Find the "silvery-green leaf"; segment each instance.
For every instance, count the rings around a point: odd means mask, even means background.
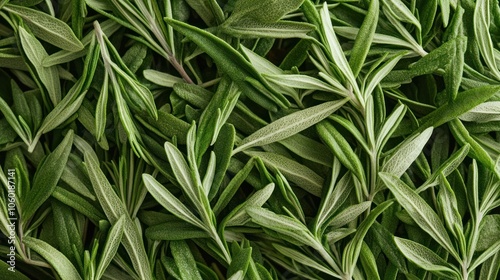
[[[490,102],[485,102],[478,105],[472,109],[465,113],[459,116],[460,119],[464,121],[478,122],[480,123],[485,122],[496,121],[500,121],[500,101],[488,101]]]
[[[373,43],[377,44],[381,44],[392,45],[402,47],[409,49],[413,49],[414,47],[412,44],[402,39],[389,35],[378,33],[373,34]],[[337,34],[343,37],[354,40],[359,32],[358,28],[347,26],[336,26],[334,29]]]
[[[342,277],[334,271],[313,259],[302,253],[293,249],[277,244],[273,244],[273,246],[277,251],[286,256],[297,262],[310,267],[316,269],[333,277],[340,278]]]
[[[227,219],[226,226],[242,226],[251,219],[246,212],[247,207],[260,207],[268,200],[272,193],[274,189],[274,183],[271,183],[259,190],[258,190],[253,194],[244,202],[235,208],[225,219]]]
[[[274,111],[278,110],[276,105],[285,105],[288,101],[281,96],[277,95],[263,95],[268,93],[257,91],[254,86],[250,85],[249,82],[252,78],[256,85],[264,86],[260,82],[260,75],[244,57],[224,41],[210,33],[181,22],[171,19],[164,20],[176,30],[182,33],[188,38],[194,42],[215,61],[220,68],[237,84],[240,89],[247,96],[258,104],[269,110]]]
[[[152,279],[152,275],[150,267],[148,263],[146,251],[139,230],[130,217],[124,203],[118,196],[99,166],[97,155],[91,150],[84,150],[84,162],[97,197],[109,221],[114,225],[122,216],[126,216],[124,227],[124,237],[122,242],[131,260],[136,273],[143,279]]]
[[[385,121],[382,127],[377,134],[376,145],[376,150],[380,152],[383,147],[392,134],[396,129],[400,123],[404,116],[406,112],[406,106],[402,104],[399,104],[389,116]]]
[[[365,236],[378,216],[384,212],[391,204],[392,206],[393,201],[385,201],[372,210],[368,216],[360,223],[353,238],[347,245],[344,250],[344,255],[342,263],[342,266],[345,272],[350,276],[352,276],[354,272],[356,264],[360,255],[363,242]]]
[[[409,8],[400,0],[385,0],[383,2],[388,9],[388,11],[392,13],[397,19],[403,22],[411,23],[412,24],[420,30],[421,28],[420,23],[418,20]]]
[[[494,279],[498,278],[499,268],[498,270],[498,265],[500,262],[500,253],[498,253],[494,255],[494,256],[487,260],[485,262],[481,267],[480,272],[479,279],[481,280],[485,280]]]
[[[259,38],[263,37],[276,38],[311,38],[306,34],[312,31],[316,28],[312,25],[307,23],[288,21],[280,21],[273,23],[264,23],[252,20],[243,20],[231,25],[222,27],[222,31],[233,36],[240,38]]]
[[[442,222],[432,208],[413,190],[397,177],[391,174],[381,172],[379,175],[386,185],[391,191],[397,200],[406,210],[415,222],[454,257],[460,259],[446,230]]]
[[[474,32],[476,37],[476,41],[479,47],[482,56],[492,75],[498,80],[500,79],[500,72],[498,67],[495,61],[494,54],[494,47],[492,39],[489,32],[490,20],[491,15],[490,8],[488,0],[478,0],[475,5],[473,21],[474,25]]]
[[[60,20],[45,13],[33,9],[11,4],[6,4],[3,9],[9,12],[17,15],[23,19],[25,23],[29,26],[32,32],[38,37],[49,43],[66,50],[71,51],[79,51],[83,49],[83,45],[76,37],[68,25]]]
[[[313,77],[307,75],[295,74],[263,74],[264,78],[276,84],[277,84],[294,88],[301,89],[315,90],[320,91],[333,92],[346,97],[346,90],[343,86],[339,88],[337,88],[333,85],[328,84],[320,80]]]
[[[376,260],[374,255],[372,251],[368,245],[364,242],[363,242],[361,251],[360,256],[360,260],[364,271],[367,276],[368,279],[379,280],[380,280],[380,274],[378,270]]]
[[[293,113],[281,118],[258,130],[241,141],[240,144],[232,153],[235,154],[248,148],[256,146],[260,146],[276,142],[291,136],[319,122],[330,115],[348,101],[348,98],[337,101],[330,101]]]
[[[332,178],[325,196],[322,200],[317,216],[315,226],[316,230],[323,227],[325,222],[339,209],[346,200],[352,190],[352,174],[348,172],[337,181],[339,174],[341,166],[339,161],[335,158],[332,170]]]
[[[465,127],[460,120],[455,119],[450,122],[449,126],[452,133],[455,138],[459,144],[463,145],[470,144],[469,156],[479,161],[485,166],[491,170],[495,172],[497,167],[495,162],[488,153],[482,145],[471,136],[469,132]]]
[[[402,53],[390,59],[382,65],[375,71],[369,76],[368,75],[366,85],[363,91],[364,96],[365,100],[369,97],[368,96],[372,94],[376,87],[389,73],[396,65],[402,57],[403,57],[404,53]]]
[[[143,179],[146,187],[151,194],[161,205],[167,209],[173,214],[179,218],[201,229],[206,229],[205,225],[177,198],[161,185],[149,174],[143,174]]]
[[[475,269],[481,264],[483,263],[488,259],[499,252],[500,252],[500,241],[496,241],[492,246],[487,249],[476,258],[469,267],[469,271],[473,271]]]
[[[451,174],[455,170],[456,170],[468,154],[470,148],[470,144],[466,144],[457,151],[450,156],[421,186],[418,190],[420,192],[428,188],[429,187],[434,186],[438,184],[438,177],[442,174],[443,176],[447,176]]]
[[[28,247],[42,256],[52,267],[59,275],[61,278],[65,278],[77,280],[81,280],[82,279],[78,271],[74,266],[67,258],[66,256],[46,242],[42,240],[29,236],[24,237],[22,242]]]
[[[269,210],[263,208],[257,207],[251,207],[245,210],[254,222],[262,226],[270,229],[290,238],[291,238],[300,243],[311,246],[313,244],[317,244],[317,242],[311,234],[305,225],[301,223],[297,220],[283,215],[279,215]]]
[[[178,221],[169,221],[165,223],[162,223],[151,226],[146,229],[145,236],[153,240],[182,240],[198,238],[210,238],[210,236],[204,229],[200,229],[199,227],[192,225],[185,221],[180,220]]]
[[[464,232],[462,224],[462,218],[459,212],[458,207],[457,198],[450,184],[444,175],[440,175],[440,189],[437,196],[437,204],[438,204],[445,221],[447,227],[450,232],[460,241],[465,239]]]
[[[260,158],[269,168],[276,168],[290,181],[294,183],[299,187],[316,196],[320,196],[324,180],[324,179],[315,172],[306,166],[299,163],[287,157],[278,154],[267,152],[261,152],[247,151],[246,153],[251,156]]]
[[[43,61],[48,55],[41,43],[33,36],[27,32],[24,28],[20,26],[18,30],[21,43],[23,47],[24,52],[34,67],[36,72],[40,79],[40,80],[47,90],[51,101],[54,106],[60,102],[61,98],[61,90],[58,72],[56,66],[46,67],[43,66]]]
[[[438,274],[439,276],[443,277],[456,279],[460,278],[457,272],[452,268],[448,262],[444,260],[439,256],[431,250],[424,246],[420,244],[413,241],[401,238],[395,237],[394,239],[396,244],[401,251],[409,260],[417,265],[422,268],[429,271],[436,272],[443,272]]]
[[[325,2],[320,12],[323,31],[326,38],[327,47],[332,58],[343,74],[349,82],[354,91],[358,98],[360,93],[356,79],[344,54],[343,50],[338,40],[334,30],[332,24],[328,8],[327,3]]]
[[[117,252],[119,246],[121,242],[124,229],[124,226],[126,217],[122,216],[110,229],[106,240],[104,250],[103,248],[102,254],[100,258],[99,263],[95,271],[96,279],[100,279],[111,262]]]
[[[385,158],[382,166],[381,171],[393,174],[399,177],[406,171],[419,155],[432,134],[433,129],[434,128],[430,127],[425,130],[419,134],[410,137],[406,139],[399,145],[395,148],[392,153]]]
[[[347,224],[355,219],[364,212],[371,206],[371,202],[370,201],[366,201],[361,203],[349,206],[341,212],[335,215],[335,217],[331,220],[330,220],[328,225],[332,227],[337,228],[341,227]]]
[[[158,85],[166,87],[172,87],[176,83],[182,83],[185,81],[181,78],[177,77],[170,74],[158,71],[152,69],[148,69],[143,71],[143,74],[146,79]]]

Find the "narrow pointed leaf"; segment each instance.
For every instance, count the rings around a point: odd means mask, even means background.
[[[255,132],[241,141],[240,144],[232,153],[235,154],[251,147],[266,145],[289,137],[319,122],[327,117],[348,101],[348,99],[344,99],[337,101],[331,101],[305,109],[299,111],[283,117],[260,129]]]

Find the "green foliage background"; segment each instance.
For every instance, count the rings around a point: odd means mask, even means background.
[[[300,0],[106,0],[43,1],[39,0],[1,0],[0,5],[0,225],[0,279],[418,279],[497,279],[500,266],[500,47],[500,6],[496,0],[348,0],[326,1]],[[11,251],[15,251],[15,272],[9,260]]]

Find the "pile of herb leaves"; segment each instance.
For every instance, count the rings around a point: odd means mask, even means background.
[[[0,0],[0,231],[0,279],[263,279],[498,279],[500,260],[500,12],[498,0],[196,0],[63,0]]]

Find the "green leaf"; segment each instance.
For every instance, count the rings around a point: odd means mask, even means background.
[[[54,106],[60,102],[61,98],[61,90],[58,72],[56,66],[46,67],[43,66],[43,61],[48,55],[41,43],[33,36],[26,31],[23,27],[19,26],[18,30],[21,43],[24,52],[29,60],[32,64],[41,82],[46,88],[48,92],[50,100]]]
[[[360,28],[350,54],[349,65],[352,70],[354,76],[357,77],[359,74],[362,68],[371,46],[376,29],[379,16],[379,0],[371,0],[369,6],[367,13]]]
[[[238,190],[243,182],[247,178],[254,166],[254,159],[252,158],[241,168],[239,170],[234,176],[222,192],[219,197],[216,204],[213,208],[213,212],[217,215],[226,207],[232,198]]]
[[[273,23],[278,21],[284,16],[289,13],[299,8],[304,0],[290,0],[285,2],[278,0],[240,0],[236,1],[233,12],[226,22],[238,22],[242,18],[244,19],[249,18],[255,21],[265,23]]]
[[[173,195],[165,188],[156,181],[151,175],[147,174],[143,174],[143,180],[147,189],[156,200],[164,207],[177,217],[201,229],[207,230],[206,226],[178,199]]]
[[[181,78],[177,77],[170,74],[158,71],[152,69],[148,69],[143,71],[143,74],[146,79],[158,85],[166,87],[172,87],[176,83],[182,83],[185,81]]]
[[[296,134],[280,141],[280,143],[292,152],[299,156],[303,158],[323,165],[331,168],[332,158],[332,154],[325,145],[308,137],[301,134]]]
[[[202,279],[200,274],[196,267],[196,263],[194,258],[189,247],[186,242],[182,240],[172,241],[169,243],[172,254],[179,271],[180,277],[183,279],[190,279],[194,280],[198,279]]]
[[[52,206],[53,218],[55,226],[53,231],[54,233],[54,237],[58,242],[56,246],[58,250],[66,256],[74,265],[78,265],[75,256],[75,252],[80,255],[83,254],[83,244],[82,237],[79,231],[77,221],[71,208],[57,201],[52,201],[51,206]]]
[[[260,158],[268,167],[277,169],[290,181],[294,183],[299,187],[316,196],[320,196],[324,180],[324,179],[315,172],[306,166],[299,163],[287,157],[278,154],[267,152],[251,152],[249,151],[245,153],[251,156]]]
[[[45,241],[28,236],[23,238],[23,243],[28,247],[34,251],[40,254],[52,267],[59,275],[62,278],[73,279],[77,280],[82,279],[76,268],[73,265],[62,253],[47,243]]]
[[[493,85],[484,86],[475,88],[459,93],[455,100],[447,103],[419,120],[420,125],[416,132],[420,132],[431,126],[437,127],[457,117],[486,101],[492,96],[500,91],[500,86]]]
[[[359,94],[360,93],[356,79],[354,74],[346,58],[333,28],[329,13],[328,7],[325,1],[322,8],[320,12],[323,31],[325,38],[326,42],[326,47],[328,50],[330,55],[342,74],[343,74],[353,89],[358,102],[360,101]]]
[[[360,256],[360,258],[361,262],[364,269],[365,273],[369,279],[380,280],[380,274],[378,270],[375,258],[372,251],[371,251],[369,246],[364,242],[363,243]]]
[[[250,265],[252,254],[252,248],[239,248],[239,245],[234,244],[232,248],[231,252],[233,256],[233,260],[229,266],[227,271],[228,279],[246,279],[242,276],[246,275]]]
[[[21,17],[35,35],[47,42],[65,50],[76,52],[83,49],[83,45],[77,38],[67,24],[58,19],[47,14],[33,9],[11,4],[6,4],[3,9],[20,17]]]
[[[440,175],[446,176],[450,175],[453,171],[457,169],[469,152],[470,148],[470,144],[466,144],[450,156],[421,186],[418,191],[423,191],[429,187],[437,185],[439,180],[438,180]]]
[[[487,0],[478,0],[475,5],[473,21],[474,25],[474,33],[477,39],[476,42],[477,43],[482,56],[492,75],[498,80],[500,79],[500,72],[495,60],[494,51],[494,47],[492,39],[489,32],[490,20],[491,15],[489,1]]]
[[[313,25],[306,23],[290,21],[280,21],[273,23],[266,23],[252,20],[251,18],[246,20],[242,20],[228,26],[224,26],[220,29],[225,33],[238,38],[259,38],[263,37],[274,38],[305,38],[303,39],[311,38],[306,34],[316,29]]]
[[[279,252],[285,256],[286,256],[297,262],[310,267],[327,274],[333,277],[340,278],[341,278],[341,276],[327,267],[313,259],[302,253],[298,251],[292,249],[288,247],[282,246],[278,244],[273,244],[273,247]]]
[[[226,222],[225,226],[242,226],[246,224],[251,219],[246,212],[246,209],[250,207],[261,207],[269,198],[273,192],[274,188],[274,183],[271,183],[263,188],[257,191],[246,199],[243,203],[234,208],[225,218]]]
[[[96,225],[100,222],[98,221],[105,219],[105,215],[90,203],[79,195],[75,194],[60,187],[56,187],[52,194],[53,197],[65,204],[73,208],[87,217]]]
[[[403,175],[404,173],[417,158],[422,151],[425,145],[432,135],[433,127],[430,127],[422,132],[416,135],[411,136],[406,139],[393,150],[384,160],[381,170],[384,172],[390,173],[399,177]]]
[[[29,145],[31,139],[28,139],[28,136],[19,122],[19,121],[14,114],[14,113],[10,107],[5,101],[4,99],[0,97],[0,110],[9,124],[10,126],[23,141],[25,144]]]
[[[144,245],[139,231],[137,227],[130,217],[128,212],[124,204],[115,192],[113,188],[99,166],[99,163],[96,154],[92,151],[85,150],[84,153],[84,159],[86,167],[96,195],[109,221],[110,221],[113,226],[122,216],[126,216],[124,228],[124,236],[122,243],[127,251],[136,273],[143,279],[152,279],[152,275]]]
[[[345,138],[337,131],[333,125],[326,121],[322,121],[316,125],[317,130],[320,137],[330,149],[333,154],[338,158],[341,163],[355,175],[362,184],[366,182],[364,169],[358,157],[349,144]]]
[[[28,220],[35,214],[37,210],[50,196],[55,189],[65,167],[73,142],[73,138],[74,132],[71,130],[67,132],[65,137],[54,151],[45,157],[43,161],[40,164],[34,177],[31,190],[27,193],[25,198],[22,202],[22,218]]]
[[[171,221],[155,225],[154,225],[146,229],[145,233],[147,238],[154,240],[181,240],[201,238],[210,238],[209,234],[204,230],[192,225],[187,222],[181,221]]]
[[[361,203],[349,206],[341,212],[334,216],[332,220],[330,220],[328,226],[334,227],[335,228],[339,228],[349,223],[357,218],[357,217],[370,208],[371,204],[371,202],[370,201],[366,201]]]
[[[114,258],[116,254],[122,239],[126,217],[127,216],[122,216],[110,229],[106,240],[105,245],[100,258],[99,263],[95,271],[95,278],[100,279],[111,262]]]
[[[296,219],[288,217],[283,215],[279,215],[269,210],[263,208],[257,207],[251,207],[246,210],[247,212],[254,222],[262,226],[270,229],[277,232],[282,235],[285,236],[305,245],[313,246],[317,243],[305,225],[301,223]]]
[[[404,257],[401,252],[398,248],[394,240],[394,236],[389,232],[389,230],[379,223],[377,221],[372,225],[371,230],[374,234],[376,240],[385,256],[386,256],[393,265],[397,267],[397,269],[406,274],[408,271]]]
[[[395,242],[398,247],[405,256],[411,261],[420,267],[426,270],[433,272],[442,272],[436,274],[440,276],[452,279],[459,279],[460,277],[458,273],[452,268],[448,262],[444,260],[435,253],[426,247],[418,243],[402,238],[394,237]]]
[[[238,147],[233,151],[233,155],[252,147],[265,145],[282,140],[300,132],[305,129],[308,128],[326,118],[349,100],[347,98],[339,101],[331,101],[292,113],[273,122],[255,132],[241,141]]]
[[[171,19],[165,18],[165,21],[175,29],[180,32],[195,43],[214,60],[221,69],[239,86],[241,91],[245,93],[250,98],[263,107],[272,111],[277,111],[276,104],[270,104],[272,96],[264,96],[253,87],[247,83],[248,79],[254,79],[258,82],[260,75],[256,71],[244,57],[224,41],[217,37],[207,32],[184,23]],[[280,99],[279,103],[286,102],[286,100]],[[287,105],[285,104],[277,104],[280,105]]]
[[[223,12],[216,0],[186,0],[190,7],[192,7],[208,26],[215,26],[219,24],[223,21],[225,17]]]
[[[353,238],[347,245],[344,250],[344,255],[342,258],[342,265],[344,269],[350,276],[353,275],[362,247],[365,236],[372,225],[375,221],[378,216],[382,213],[391,205],[392,205],[393,201],[385,201],[372,210],[368,216],[359,225]]]
[[[379,175],[386,185],[391,191],[400,205],[402,205],[415,222],[454,257],[459,260],[460,258],[454,247],[452,242],[442,222],[432,208],[418,195],[408,186],[397,177],[391,174],[380,172]]]

